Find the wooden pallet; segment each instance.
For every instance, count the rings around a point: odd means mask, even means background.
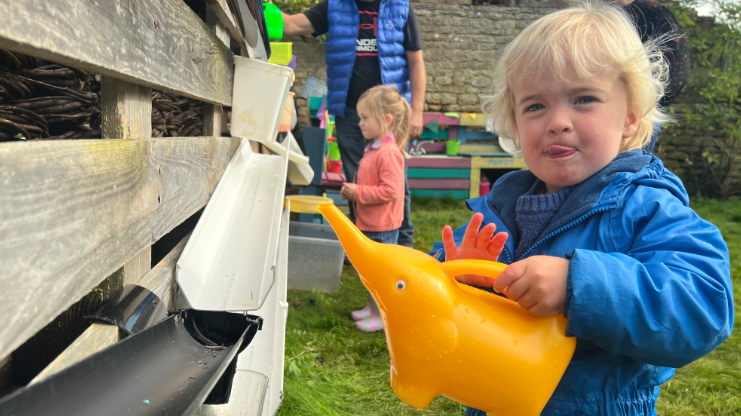
[[[445,199],[450,198],[456,200],[463,200],[468,198],[469,194],[469,190],[431,190],[424,189],[420,190],[411,190],[411,194],[415,196],[435,198],[438,199]]]
[[[224,0],[208,0],[218,18],[205,25],[182,0],[53,0],[0,1],[0,47],[102,75],[102,140],[41,141],[0,143],[0,285],[0,376],[12,365],[10,354],[106,279],[116,274],[123,275],[118,284],[139,284],[157,293],[171,308],[183,307],[173,282],[174,266],[186,241],[181,242],[161,263],[151,270],[151,245],[206,205],[240,140],[222,136],[222,106],[232,106],[233,56],[228,46],[230,30],[239,44],[249,50]],[[152,87],[204,101],[204,137],[151,139]],[[35,383],[118,341],[118,327],[95,323],[36,378]],[[247,382],[242,399],[254,403],[243,414],[261,414],[264,390]],[[274,411],[278,404],[272,402],[263,407]],[[203,406],[200,413],[212,411]]]
[[[502,157],[471,157],[470,193],[469,198],[475,198],[480,196],[479,188],[482,169],[528,169],[522,158]]]

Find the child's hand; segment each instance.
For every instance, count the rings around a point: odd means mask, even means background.
[[[357,185],[353,183],[348,183],[346,182],[341,189],[341,196],[343,199],[350,200],[352,201],[354,197]]]
[[[496,224],[488,224],[478,231],[483,221],[483,214],[479,213],[475,213],[468,225],[461,243],[460,247],[457,247],[453,237],[453,229],[449,226],[445,226],[442,232],[444,249],[445,249],[446,260],[471,259],[480,259],[492,261],[497,261],[500,254],[509,235],[504,232],[494,235],[496,228]],[[470,285],[490,287],[494,284],[494,279],[488,277],[476,275],[463,275],[455,277],[459,282]]]
[[[509,299],[518,300],[519,306],[527,310],[528,315],[536,317],[556,315],[564,312],[566,296],[566,291],[569,260],[557,257],[543,255],[530,257],[512,264],[505,269],[494,282],[493,288],[497,291],[505,294]]]

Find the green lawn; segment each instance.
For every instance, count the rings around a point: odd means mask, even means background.
[[[284,401],[278,416],[297,415],[463,415],[463,406],[442,397],[437,397],[427,409],[420,410],[405,404],[396,398],[389,385],[389,357],[383,333],[366,334],[356,330],[349,316],[350,312],[366,305],[366,291],[353,268],[345,266],[340,291],[330,294],[291,290],[288,294],[290,307],[286,331]],[[662,415],[741,415],[741,337],[739,333],[741,296],[741,201],[695,200],[692,206],[699,214],[720,228],[730,248],[736,310],[735,331],[731,338],[708,356],[678,371],[676,376],[663,387],[657,410]],[[467,221],[470,215],[462,202],[414,199],[412,216],[415,227],[415,248],[428,252],[445,224],[457,226]]]

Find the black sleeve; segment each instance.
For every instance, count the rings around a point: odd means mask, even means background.
[[[405,35],[403,44],[406,51],[417,51],[422,49],[422,40],[417,19],[411,4],[410,3],[407,22],[404,29],[404,33]]]
[[[328,22],[328,0],[324,0],[322,1],[303,13],[308,19],[315,31],[312,35],[319,36],[328,32],[329,25]]]
[[[670,10],[664,6],[660,6],[663,24],[658,27],[657,34],[659,36],[670,33],[672,36],[663,47],[662,51],[669,65],[669,81],[664,95],[660,101],[660,106],[668,106],[674,101],[687,82],[690,74],[691,65],[689,48],[683,30]]]
[[[629,15],[633,18],[643,43],[656,39],[662,39],[661,50],[669,67],[669,78],[664,95],[659,102],[660,106],[664,107],[671,104],[683,88],[689,78],[691,66],[689,48],[683,30],[672,13],[667,7],[658,5],[647,0],[636,0],[623,7]]]

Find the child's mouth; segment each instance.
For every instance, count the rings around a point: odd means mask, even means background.
[[[551,158],[563,158],[571,155],[576,153],[576,149],[572,147],[563,146],[559,145],[551,145],[546,148],[543,153],[547,156]]]

